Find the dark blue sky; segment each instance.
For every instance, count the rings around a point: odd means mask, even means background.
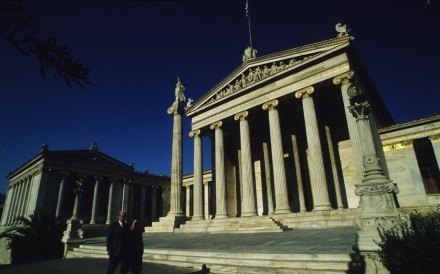
[[[97,141],[101,151],[125,163],[135,162],[135,170],[146,170],[158,174],[170,174],[172,118],[165,113],[173,101],[176,78],[179,74],[187,85],[186,96],[196,100],[241,64],[242,52],[249,43],[248,27],[244,9],[245,0],[233,1],[83,1],[23,2],[29,14],[34,16],[41,35],[56,35],[60,42],[69,43],[73,54],[92,69],[90,77],[95,86],[69,88],[61,81],[42,80],[39,75],[37,61],[20,53],[4,40],[0,39],[0,176],[0,192],[6,192],[8,170],[14,170],[38,153],[42,144],[47,144],[51,150],[88,149],[93,141]],[[336,37],[335,24],[341,22],[349,26],[356,48],[396,122],[415,120],[440,112],[440,5],[438,1],[369,1],[275,1],[250,0],[253,45],[259,56]],[[185,119],[184,132],[184,173],[192,172],[193,146],[189,136],[189,119]]]

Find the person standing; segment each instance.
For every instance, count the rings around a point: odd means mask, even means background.
[[[118,214],[118,221],[111,223],[108,229],[107,234],[107,250],[109,257],[109,262],[108,267],[107,274],[113,274],[120,263],[120,274],[127,274],[128,270],[128,266],[127,262],[129,250],[130,230],[130,225],[126,223],[126,212],[121,210]]]
[[[142,269],[142,257],[144,252],[144,248],[142,235],[142,231],[140,227],[137,219],[134,219],[130,228],[131,229],[130,234],[130,239],[129,243],[130,243],[129,257],[128,261],[133,273],[134,274],[140,274]]]

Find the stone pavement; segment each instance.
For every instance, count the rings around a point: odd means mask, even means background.
[[[352,246],[355,242],[356,228],[332,228],[330,229],[297,229],[280,233],[250,233],[216,234],[194,233],[153,233],[144,235],[144,248],[149,249],[180,250],[213,252],[264,253],[295,254],[335,254],[342,253],[346,254],[353,253]],[[66,274],[80,273],[84,274],[105,273],[108,260],[102,259],[80,258],[71,258],[67,259],[59,259],[42,262],[37,262],[26,265],[10,266],[0,266],[0,274],[53,274],[57,273]],[[143,264],[143,273],[153,274],[158,273],[164,274],[181,273],[207,273],[201,271],[202,266],[198,269],[186,268],[147,263]],[[87,239],[86,244],[105,246],[105,237]]]

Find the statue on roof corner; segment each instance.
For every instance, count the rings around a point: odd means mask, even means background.
[[[347,25],[342,25],[341,23],[337,23],[335,27],[335,28],[338,33],[337,37],[339,37],[337,38],[343,37],[350,35],[348,34],[350,30],[348,28],[347,30]]]
[[[249,46],[245,49],[242,59],[244,63],[245,62],[251,59],[255,59],[256,57],[257,50],[252,48],[253,47]]]

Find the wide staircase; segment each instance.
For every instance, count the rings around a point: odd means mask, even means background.
[[[187,267],[191,273],[204,268],[209,268],[210,273],[255,273],[268,274],[273,273],[280,274],[305,273],[309,274],[340,273],[362,273],[362,260],[356,253],[322,254],[285,254],[263,253],[250,253],[224,252],[194,251],[165,249],[144,249],[143,261],[151,263]],[[78,258],[82,257],[93,258],[108,258],[105,245],[85,244],[68,253],[68,258]]]
[[[143,262],[171,265],[190,268],[189,272],[200,271],[204,265],[213,273],[305,273],[311,274],[326,273],[363,273],[363,261],[352,249],[356,236],[359,212],[356,208],[330,211],[297,213],[279,215],[221,219],[215,220],[189,221],[174,229],[174,233],[145,233]],[[68,253],[68,257],[83,257],[108,258],[104,238],[87,239],[86,243]]]

